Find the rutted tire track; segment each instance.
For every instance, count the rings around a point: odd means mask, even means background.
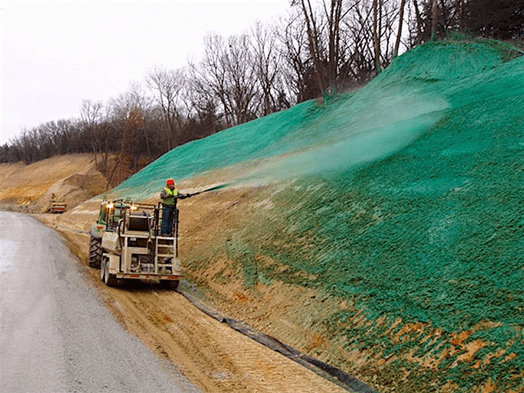
[[[301,365],[245,336],[201,311],[182,295],[171,290],[162,289],[159,285],[133,282],[114,288],[107,287],[100,281],[99,270],[87,267],[89,237],[86,233],[86,223],[93,219],[82,213],[58,218],[45,215],[40,216],[41,220],[58,230],[67,238],[70,248],[80,259],[86,270],[87,275],[99,290],[106,303],[115,316],[128,331],[137,336],[148,346],[168,359],[181,372],[204,392],[293,392],[310,393],[325,392],[343,392],[347,390],[333,383]]]
[[[148,345],[156,350],[170,360],[191,380],[206,392],[328,392],[344,392],[342,388],[326,380],[309,370],[235,331],[228,326],[215,320],[199,310],[180,294],[159,288],[154,284],[143,284],[127,285],[120,288],[107,288],[100,284],[107,303],[124,323],[129,331],[137,335]]]

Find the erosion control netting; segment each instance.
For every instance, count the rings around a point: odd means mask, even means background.
[[[445,43],[425,44],[396,59],[389,68],[361,91],[335,99],[328,97],[322,105],[313,101],[175,149],[121,185],[116,191],[127,195],[142,196],[160,189],[166,177],[184,178],[237,163],[260,160],[259,166],[235,181],[280,180],[293,184],[270,198],[274,209],[257,212],[264,225],[255,222],[232,235],[231,256],[250,269],[249,255],[265,254],[295,270],[306,271],[317,279],[301,279],[300,284],[317,287],[348,299],[365,314],[368,324],[355,324],[337,333],[346,335],[346,350],[369,350],[385,357],[398,356],[396,367],[407,367],[402,356],[408,354],[413,362],[431,363],[429,380],[445,370],[445,378],[465,390],[492,381],[502,388],[521,386],[524,367],[524,348],[522,332],[524,293],[524,163],[524,58],[509,59],[507,48],[487,43]],[[418,333],[393,342],[390,335],[401,328],[391,324],[400,316],[405,324],[422,322],[444,334],[428,339]],[[257,274],[269,283],[274,278],[291,282],[291,276],[269,266]],[[331,322],[334,329],[352,319],[348,310]],[[453,342],[450,335],[466,331],[467,339]],[[478,351],[466,356],[471,349],[461,344],[478,343]],[[419,384],[426,371],[419,371]],[[440,359],[432,363],[428,357]]]

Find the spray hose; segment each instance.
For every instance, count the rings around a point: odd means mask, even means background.
[[[190,197],[204,193],[221,189],[226,187],[230,184],[228,183],[223,183],[225,184],[218,185],[204,190],[193,193],[187,194],[187,197]]]

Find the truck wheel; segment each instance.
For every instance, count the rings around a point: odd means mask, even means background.
[[[89,253],[88,266],[95,268],[100,268],[101,266],[101,262],[103,251],[101,247],[101,239],[98,239],[92,236],[91,236]]]
[[[161,280],[160,283],[163,288],[175,290],[177,289],[179,284],[179,280]]]
[[[116,275],[109,273],[109,258],[105,257],[102,258],[101,267],[101,276],[102,280],[107,286],[112,287],[116,286],[118,281],[116,277]]]

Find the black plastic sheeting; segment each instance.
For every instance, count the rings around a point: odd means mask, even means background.
[[[350,392],[359,393],[377,393],[376,391],[354,377],[337,368],[312,357],[308,356],[270,336],[256,330],[241,321],[229,318],[210,308],[194,296],[182,289],[177,291],[185,297],[199,309],[208,315],[221,322],[227,324],[235,330],[247,336],[265,346],[277,352],[298,363],[328,380]]]

